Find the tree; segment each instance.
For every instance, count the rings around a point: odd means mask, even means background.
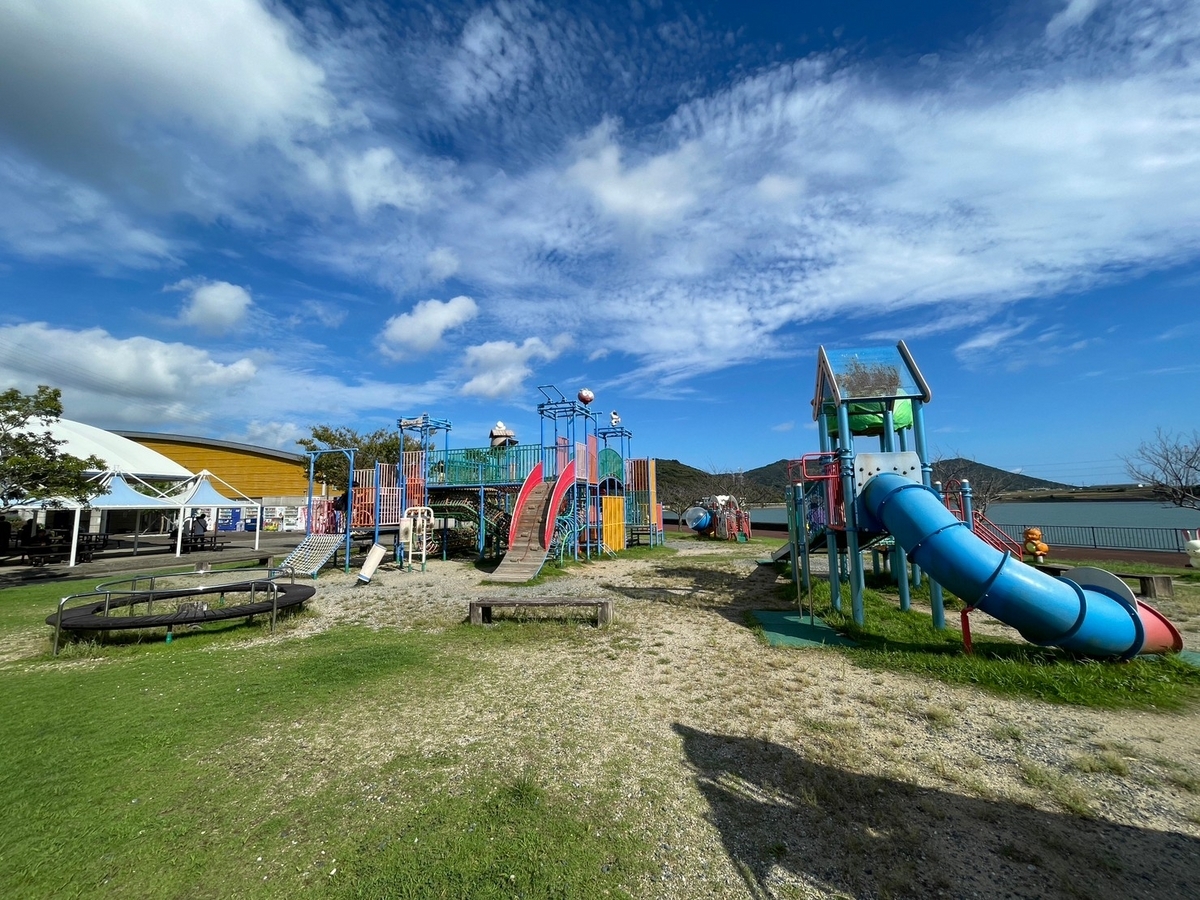
[[[56,440],[46,428],[62,416],[61,390],[42,385],[32,394],[25,394],[14,388],[0,393],[0,504],[7,506],[16,501],[45,500],[61,497],[84,503],[104,490],[100,484],[89,480],[85,472],[104,470],[104,461],[94,456],[82,459],[59,451],[64,441]]]
[[[1190,437],[1183,434],[1175,435],[1160,428],[1156,430],[1154,439],[1140,444],[1133,456],[1124,458],[1128,474],[1136,482],[1149,486],[1156,497],[1181,508],[1200,509],[1200,432],[1193,431]]]
[[[950,458],[937,458],[932,461],[933,480],[940,482],[945,487],[952,481],[962,481],[966,480],[970,482],[973,509],[985,515],[988,507],[1006,493],[1018,489],[1021,479],[1017,474],[989,466],[957,455]]]
[[[382,428],[370,433],[362,434],[353,429],[342,426],[314,425],[311,438],[298,439],[297,443],[307,451],[313,451],[340,448],[356,450],[354,464],[356,468],[373,468],[376,462],[393,465],[398,464],[400,457],[400,436],[398,432]],[[317,479],[333,485],[345,485],[349,482],[348,459],[344,454],[327,453],[317,457],[314,472]],[[405,449],[417,449],[406,445]]]

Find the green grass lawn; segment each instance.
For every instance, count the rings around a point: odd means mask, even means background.
[[[1050,702],[1107,708],[1180,709],[1200,699],[1200,671],[1174,657],[1141,657],[1125,663],[1079,659],[1057,649],[976,634],[973,655],[965,654],[958,629],[935,630],[930,615],[918,607],[928,603],[928,583],[913,591],[914,609],[901,613],[897,599],[880,592],[895,589],[881,578],[868,575],[868,582],[877,588],[864,590],[864,627],[859,627],[851,620],[849,586],[842,585],[842,613],[832,610],[828,581],[813,582],[813,601],[817,614],[860,646],[837,649],[865,667],[918,674],[955,684],[973,685],[1001,694],[1034,698]],[[947,594],[947,619],[956,616],[963,604]]]
[[[0,591],[0,638],[41,633],[44,655],[0,664],[0,830],[0,897],[270,897],[309,894],[356,897],[620,897],[645,860],[647,851],[614,825],[600,796],[582,812],[556,785],[541,784],[527,772],[464,766],[468,748],[446,747],[435,753],[385,753],[360,760],[332,748],[346,746],[341,724],[365,708],[416,716],[489,674],[478,652],[498,643],[563,641],[561,629],[535,626],[454,629],[438,634],[346,628],[301,639],[259,642],[265,627],[240,625],[183,636],[167,646],[159,635],[139,645],[79,645],[58,660],[49,657],[49,629],[42,622],[60,596],[76,588],[59,583]]]

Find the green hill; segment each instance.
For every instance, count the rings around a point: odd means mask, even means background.
[[[657,465],[659,494],[667,508],[676,509],[672,504],[688,505],[705,494],[732,493],[753,504],[782,502],[788,481],[787,460],[781,459],[763,466],[737,473],[710,473],[674,459],[659,459]],[[977,497],[985,506],[1002,494],[1014,492],[1030,492],[1071,490],[1070,486],[1003,470],[972,460],[957,457],[934,462],[933,479],[945,483],[953,479],[969,480]]]

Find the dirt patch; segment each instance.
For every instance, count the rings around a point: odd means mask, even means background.
[[[442,776],[449,787],[478,771],[528,772],[581,806],[601,798],[656,850],[655,873],[638,893],[647,897],[1089,897],[1200,896],[1200,728],[1195,715],[1082,710],[1002,698],[976,690],[858,668],[834,651],[766,647],[745,623],[747,609],[780,607],[775,571],[754,563],[762,548],[680,541],[677,553],[656,558],[603,560],[529,588],[483,584],[486,575],[469,564],[432,562],[424,573],[382,569],[366,587],[339,573],[322,576],[311,614],[280,641],[345,624],[438,631],[466,626],[468,602],[483,597],[607,597],[616,600],[616,624],[597,630],[585,617],[559,616],[563,638],[544,645],[481,646],[473,651],[489,673],[424,705],[358,708],[337,721],[313,723],[305,738],[352,774],[363,759],[376,769],[414,754],[445,759]],[[364,794],[402,796],[405,769],[399,765],[386,785],[364,782]],[[991,631],[979,613],[972,624]]]

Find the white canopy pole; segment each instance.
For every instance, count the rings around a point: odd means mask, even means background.
[[[74,525],[72,533],[69,563],[69,567],[73,567],[76,565],[79,536],[79,531],[81,519],[81,511],[82,507],[77,505],[75,509],[74,520]]]
[[[135,515],[134,549],[134,556],[138,555],[139,538],[140,534],[141,510],[137,509]]]
[[[263,508],[261,502],[257,507],[257,512],[254,548],[257,552],[260,546],[260,535],[262,530],[263,522],[262,512]]]
[[[182,546],[184,535],[185,511],[185,507],[181,505],[180,507],[176,530],[176,548],[175,557],[180,557],[182,553]]]

